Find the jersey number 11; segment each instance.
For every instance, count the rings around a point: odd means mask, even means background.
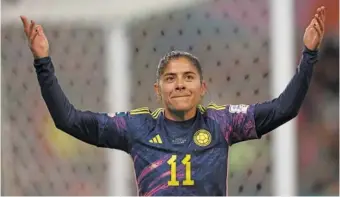
[[[191,179],[191,164],[190,159],[191,161],[191,155],[188,154],[183,158],[182,163],[185,167],[185,178],[182,183],[182,185],[189,186],[194,185],[194,180]],[[170,171],[171,175],[170,177],[170,181],[168,181],[168,186],[179,186],[179,182],[177,179],[177,169],[176,171],[177,166],[176,162],[177,158],[177,155],[172,155],[172,156],[168,161],[167,163],[169,164],[171,169]]]

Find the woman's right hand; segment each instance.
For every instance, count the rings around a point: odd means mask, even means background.
[[[24,27],[24,31],[27,38],[30,49],[35,59],[39,59],[41,58],[48,57],[49,55],[49,44],[41,26],[42,25],[37,25],[32,19],[29,23],[27,17],[23,16],[20,16],[21,19]]]

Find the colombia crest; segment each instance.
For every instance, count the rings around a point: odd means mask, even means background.
[[[196,145],[203,147],[208,146],[211,142],[211,135],[209,131],[208,133],[208,131],[204,129],[199,129],[201,130],[196,131],[196,134],[195,132],[193,139],[194,137],[194,141]]]

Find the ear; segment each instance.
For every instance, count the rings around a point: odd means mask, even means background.
[[[156,83],[158,82],[154,83],[154,91],[157,97],[157,100],[161,100],[160,88],[158,83]]]
[[[203,80],[201,83],[201,93],[200,93],[202,97],[206,94],[207,90],[207,85],[205,81]]]

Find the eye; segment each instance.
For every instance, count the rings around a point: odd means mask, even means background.
[[[186,78],[186,79],[191,80],[195,79],[193,78],[195,77],[191,75],[187,75]]]
[[[165,78],[166,82],[171,82],[175,79],[174,78],[173,76],[169,76]]]

